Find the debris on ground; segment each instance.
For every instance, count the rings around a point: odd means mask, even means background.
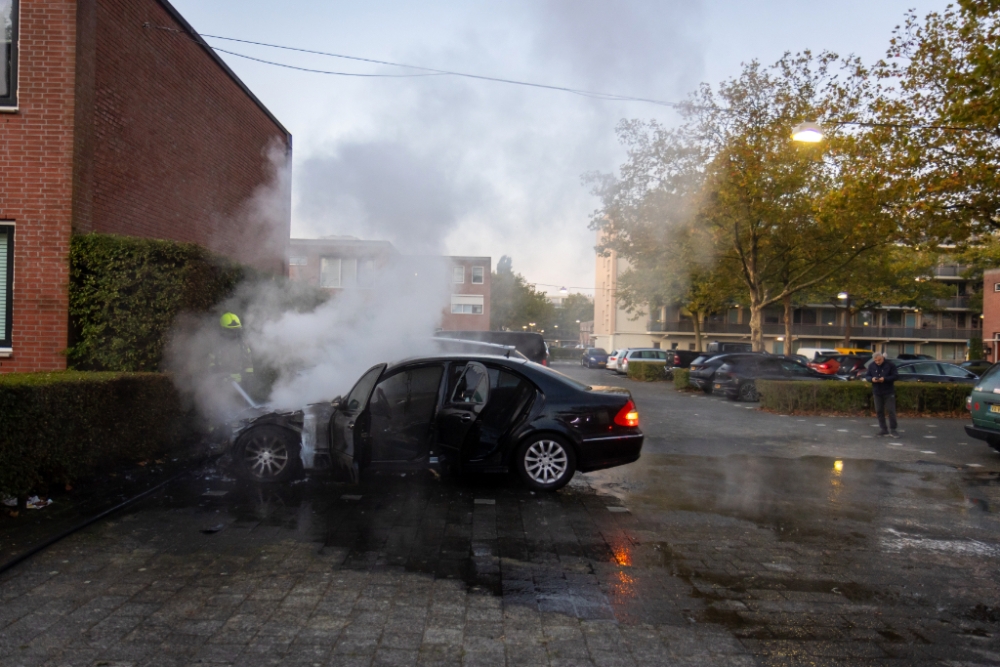
[[[53,503],[52,499],[42,499],[37,496],[30,496],[26,502],[26,509],[41,509]]]

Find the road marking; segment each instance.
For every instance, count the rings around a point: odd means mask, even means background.
[[[626,507],[614,506],[607,506],[607,510],[614,513],[627,513],[630,511]]]
[[[486,499],[478,498],[474,500],[474,504],[481,505],[495,505],[496,503],[495,499]]]
[[[925,439],[936,439],[936,436],[928,435],[924,436]]]
[[[848,432],[848,429],[837,429],[837,432],[841,432],[845,433]]]
[[[821,423],[818,423],[814,425],[818,426],[826,426],[825,424]]]
[[[900,447],[904,446],[903,443],[888,443],[889,446],[895,446]]]
[[[970,463],[965,465],[967,465],[967,467],[974,467],[978,468],[983,466],[979,464]]]
[[[930,454],[936,454],[936,452],[935,451],[925,450],[921,450],[921,453]]]

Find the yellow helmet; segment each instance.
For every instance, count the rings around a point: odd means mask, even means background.
[[[242,329],[239,317],[233,313],[227,312],[220,317],[220,325],[226,329]]]

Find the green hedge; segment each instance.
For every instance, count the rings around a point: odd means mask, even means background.
[[[159,369],[166,335],[176,315],[183,311],[206,312],[232,293],[237,283],[246,276],[248,269],[230,263],[195,244],[98,234],[76,235],[71,242],[69,299],[72,339],[67,352],[70,367],[83,370],[134,371],[154,371]]]
[[[801,382],[758,380],[756,384],[761,397],[761,407],[783,413],[805,413],[828,412],[855,414],[873,412],[872,389],[870,383],[829,381]],[[959,414],[964,411],[966,397],[971,393],[972,385],[941,383],[902,383],[896,382],[897,410],[901,412],[937,414]]]
[[[666,377],[664,374],[664,365],[647,362],[631,361],[629,364],[627,374],[629,379],[648,382],[659,381],[665,381]]]
[[[65,483],[88,473],[99,465],[123,461],[139,461],[164,451],[189,433],[188,424],[177,393],[169,377],[161,374],[88,373],[67,371],[54,373],[4,374],[0,378],[0,496],[23,495],[49,482]]]
[[[686,368],[677,368],[673,370],[673,380],[675,388],[682,391],[686,391],[691,388],[689,384],[690,380],[690,370]]]
[[[555,347],[554,346],[549,348],[549,358],[553,360],[570,360],[579,361],[581,358],[584,351],[583,349],[577,348]]]

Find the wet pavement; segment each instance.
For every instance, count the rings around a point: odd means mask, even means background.
[[[442,480],[433,474],[370,476],[358,485],[319,479],[276,488],[239,484],[212,467],[202,468],[157,494],[61,542],[0,577],[0,666],[15,665],[975,665],[1000,664],[1000,455],[965,437],[962,420],[902,420],[900,440],[873,438],[872,419],[781,417],[715,397],[678,393],[668,384],[637,384],[597,371],[568,367],[564,370],[593,384],[621,384],[633,390],[648,439],[639,463],[580,476],[557,494],[534,494],[503,476]]]

